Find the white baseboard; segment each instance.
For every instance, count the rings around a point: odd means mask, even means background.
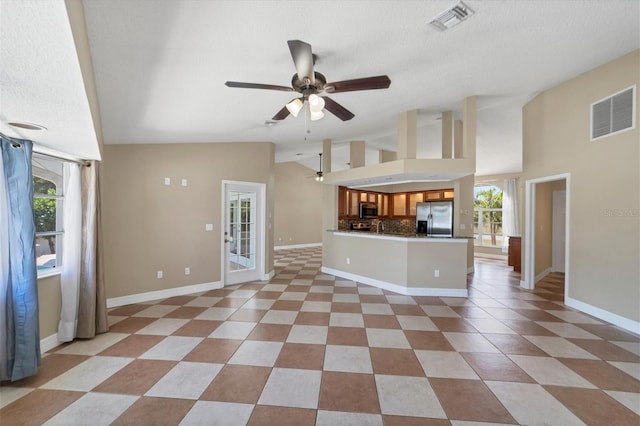
[[[58,334],[56,333],[51,335],[40,340],[40,343],[41,353],[44,353],[62,344],[64,342],[61,342],[58,338]]]
[[[428,288],[411,288],[383,281],[326,267],[321,267],[321,272],[344,278],[401,294],[412,296],[430,296],[453,297],[468,297],[468,293],[467,289]]]
[[[267,273],[262,276],[261,281],[268,281],[274,277],[275,275],[275,271],[273,270]]]
[[[284,245],[274,246],[274,250],[278,251],[279,250],[295,249],[304,248],[317,247],[322,246],[322,245],[321,241],[320,243],[309,243],[305,244],[289,245]]]
[[[539,274],[535,276],[534,281],[536,283],[537,283],[551,273],[551,268],[547,268],[544,270]]]
[[[486,253],[476,252],[475,254],[474,252],[474,257],[489,258],[487,259],[502,260],[507,261],[508,259],[509,258],[505,255],[497,254]]]
[[[636,334],[640,334],[640,322],[635,321],[586,303],[580,301],[569,297],[565,297],[565,304],[570,307],[588,314],[595,317],[603,320]]]
[[[148,292],[135,294],[107,299],[107,308],[109,308],[131,304],[151,301],[176,296],[186,295],[206,291],[222,288],[223,286],[221,281],[214,282],[178,287]]]

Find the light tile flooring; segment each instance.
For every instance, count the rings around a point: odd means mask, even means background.
[[[321,248],[276,251],[276,276],[268,283],[251,283],[203,293],[111,309],[111,331],[92,340],[63,345],[47,353],[37,376],[0,387],[0,425],[107,425],[246,425],[460,425],[471,424],[640,425],[640,337],[563,306],[563,275],[551,274],[531,293],[518,288],[519,276],[499,261],[476,259],[475,273],[469,276],[469,298],[407,297],[321,273]]]

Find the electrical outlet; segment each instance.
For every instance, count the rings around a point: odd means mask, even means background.
[[[212,231],[213,229],[213,224],[205,224],[205,230],[208,231]]]
[[[434,272],[434,277],[438,278],[440,275],[440,273],[439,269],[435,269]]]
[[[463,230],[467,229],[466,228],[466,225],[463,223],[460,224],[460,229]]]
[[[160,270],[158,271],[157,272],[157,279],[162,279],[163,277],[163,272],[164,271]]]
[[[184,272],[185,275],[190,275],[190,267],[185,267]]]
[[[350,258],[347,257],[346,260],[346,264],[350,264]]]

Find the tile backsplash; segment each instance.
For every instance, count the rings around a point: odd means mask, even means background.
[[[376,232],[376,228],[378,221],[383,221],[385,232],[389,233],[406,234],[412,234],[416,232],[416,224],[415,219],[339,219],[338,224],[338,230],[352,230],[352,225],[362,223],[366,226],[370,226],[370,232]]]

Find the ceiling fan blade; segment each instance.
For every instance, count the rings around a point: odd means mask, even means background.
[[[294,91],[291,87],[276,85],[263,84],[240,82],[228,81],[224,84],[229,87],[236,88],[262,89],[270,90],[289,91]]]
[[[291,40],[287,41],[295,66],[298,77],[302,82],[306,78],[310,79],[311,84],[315,84],[315,77],[313,69],[313,57],[311,45],[305,42],[298,40]]]
[[[385,89],[389,87],[391,82],[388,76],[384,75],[379,76],[369,77],[364,78],[340,81],[325,84],[325,91],[329,93],[338,93],[342,92],[366,90],[381,89]]]
[[[336,116],[343,121],[347,121],[353,118],[354,114],[345,108],[341,105],[330,98],[326,96],[322,96],[325,102],[325,109],[332,113]]]
[[[277,114],[272,117],[272,120],[278,120],[276,121],[282,120],[288,117],[290,114],[290,113],[285,105]]]

